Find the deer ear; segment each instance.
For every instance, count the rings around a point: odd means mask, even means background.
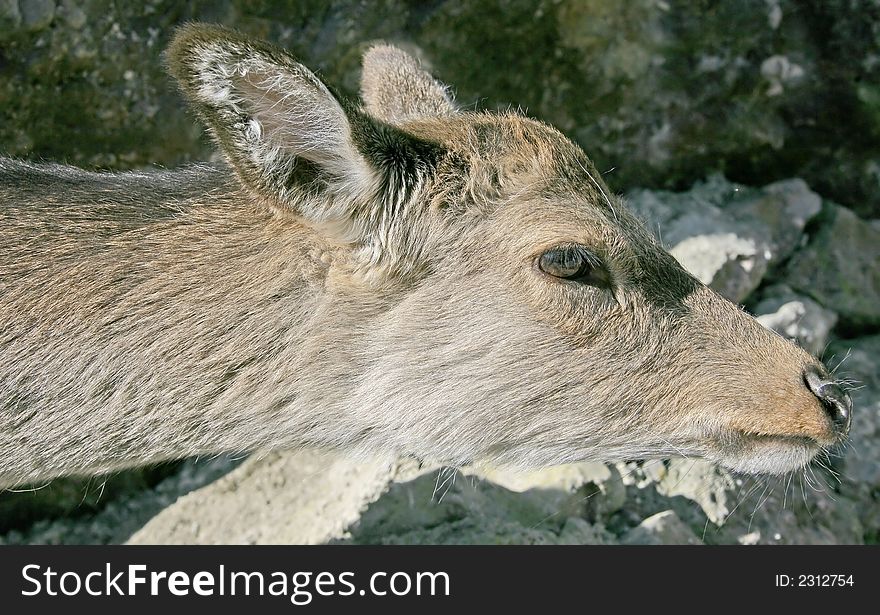
[[[365,245],[374,257],[393,240],[393,231],[409,225],[404,212],[407,201],[436,164],[442,150],[438,145],[426,142],[366,114],[334,95],[315,75],[282,50],[267,43],[253,40],[221,27],[192,24],[179,29],[167,51],[168,64],[186,96],[207,125],[244,186],[279,209],[290,211],[314,226],[337,233],[336,238]]]
[[[247,187],[282,206],[289,206],[306,219],[317,222],[344,214],[328,208],[308,210],[309,200],[301,198],[303,191],[331,188],[336,192],[348,192],[351,198],[369,191],[377,181],[375,171],[355,145],[348,115],[340,102],[316,76],[280,49],[220,27],[192,24],[179,29],[167,51],[168,66],[185,95],[208,126],[224,154]],[[311,199],[315,203],[327,201]]]
[[[426,71],[421,68],[417,60],[403,51],[393,46],[381,44],[372,47],[364,54],[361,84],[361,95],[367,110],[373,116],[390,123],[395,124],[414,119],[450,115],[456,113],[456,109],[447,87],[435,79]]]

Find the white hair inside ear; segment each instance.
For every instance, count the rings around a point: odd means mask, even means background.
[[[173,66],[186,94],[202,114],[227,158],[247,186],[279,205],[293,209],[300,216],[313,223],[345,217],[348,212],[335,209],[333,205],[364,197],[376,191],[377,174],[354,143],[350,119],[340,102],[314,74],[281,50],[247,42],[232,33],[216,29],[195,27],[184,31],[172,48]],[[318,204],[302,196],[315,188],[290,181],[292,175],[307,163],[311,163],[325,188],[344,199],[328,198]]]
[[[368,113],[377,118],[392,124],[396,124],[415,119],[448,115],[455,113],[456,109],[447,86],[439,82],[423,69],[415,58],[398,48],[387,44],[379,44],[370,48],[364,55],[361,85],[361,95]]]

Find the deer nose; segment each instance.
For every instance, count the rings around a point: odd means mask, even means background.
[[[820,401],[832,421],[833,428],[839,437],[843,437],[847,435],[850,429],[851,421],[852,402],[850,396],[845,392],[833,381],[828,379],[817,366],[809,366],[804,372],[804,382],[811,391]]]

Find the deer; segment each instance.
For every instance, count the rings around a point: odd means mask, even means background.
[[[0,487],[8,488],[69,475],[91,475],[196,455],[305,447],[329,448],[362,458],[380,453],[436,460],[454,466],[485,462],[527,469],[587,460],[604,461],[695,456],[745,474],[780,474],[799,468],[846,438],[853,414],[850,397],[819,360],[773,332],[689,274],[610,190],[582,149],[553,127],[515,111],[466,111],[458,108],[449,89],[400,48],[380,42],[364,53],[360,101],[347,100],[281,48],[220,26],[187,23],[176,32],[165,56],[171,75],[220,150],[223,161],[171,170],[94,172],[59,164],[0,159]]]

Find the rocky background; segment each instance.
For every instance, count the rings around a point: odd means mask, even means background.
[[[24,491],[0,493],[0,543],[166,542],[543,543],[877,543],[880,529],[880,0],[634,0],[623,3],[589,0],[402,1],[230,0],[121,2],[110,0],[0,0],[0,154],[65,161],[91,168],[171,167],[212,156],[212,149],[162,69],[161,53],[175,25],[189,19],[224,23],[283,45],[351,96],[357,92],[359,56],[376,39],[392,41],[421,56],[439,78],[453,84],[460,105],[473,108],[520,108],[555,125],[586,148],[614,191],[623,193],[675,256],[699,278],[756,314],[764,325],[798,341],[848,380],[856,406],[850,444],[801,473],[768,479],[740,478],[696,459],[565,466],[525,475],[494,468],[423,468],[406,459],[353,460],[326,452],[274,453],[243,459],[193,460],[88,480],[59,480]]]

